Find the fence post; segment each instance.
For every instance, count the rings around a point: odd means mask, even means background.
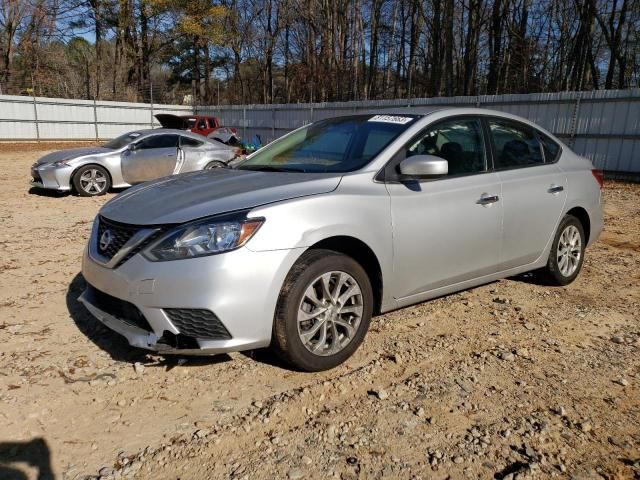
[[[153,85],[151,81],[150,82],[150,128],[153,129],[154,118],[153,101]]]
[[[310,111],[310,119],[309,123],[313,123],[314,119],[314,109],[313,104],[311,104]]]
[[[33,118],[36,123],[36,141],[40,144],[40,125],[38,125],[38,104],[36,101],[36,88],[33,82],[33,75],[31,75],[31,97],[33,100]]]
[[[275,140],[275,121],[276,111],[274,106],[272,106],[272,136],[271,141]]]
[[[95,136],[95,140],[98,141],[99,139],[98,126],[97,109],[96,98],[94,95],[93,102],[94,122]]]
[[[243,137],[246,141],[247,131],[246,110],[246,106],[243,106]]]
[[[580,107],[581,101],[582,92],[578,92],[577,95],[572,118],[569,135],[569,147],[573,148],[575,141],[575,137],[577,129],[577,124]]]
[[[36,132],[36,137],[38,144],[40,141],[39,123],[38,119],[37,104],[35,94],[35,90],[32,86],[32,95],[33,103],[34,117]]]

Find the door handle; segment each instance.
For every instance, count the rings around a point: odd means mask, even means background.
[[[484,193],[486,194],[482,194],[480,198],[476,203],[480,205],[490,205],[499,201],[499,196],[497,195],[491,195]]]
[[[563,191],[564,189],[564,187],[560,185],[551,185],[549,189],[547,191],[552,194],[557,194]]]

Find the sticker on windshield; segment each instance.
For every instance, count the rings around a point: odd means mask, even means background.
[[[375,115],[367,121],[372,122],[379,122],[399,124],[404,124],[408,123],[414,119],[412,117],[408,117],[393,115]]]

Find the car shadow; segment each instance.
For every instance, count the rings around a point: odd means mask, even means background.
[[[31,186],[28,191],[28,194],[33,195],[44,197],[55,198],[80,197],[72,190],[64,191],[60,191]],[[121,187],[117,188],[112,188],[108,190],[107,194],[109,193],[117,195],[127,190],[130,187]]]
[[[29,441],[4,442],[0,442],[0,478],[4,480],[25,480],[28,478],[33,478],[12,464],[25,464],[38,470],[37,477],[38,480],[54,480],[54,476],[51,464],[51,452],[45,439],[37,437]]]
[[[147,366],[164,367],[169,370],[178,366],[201,366],[222,363],[232,359],[229,355],[223,354],[212,356],[164,355],[131,346],[124,337],[112,331],[91,315],[87,309],[77,300],[86,287],[86,282],[81,273],[77,273],[69,285],[66,294],[66,303],[68,312],[78,329],[91,341],[98,347],[110,355],[113,360],[132,364],[138,362]]]
[[[535,272],[527,272],[521,274],[510,277],[507,279],[514,281],[527,284],[539,286],[555,286],[545,279],[544,276],[539,273]]]
[[[62,198],[67,197],[73,194],[69,191],[60,191],[35,187],[30,187],[27,194],[40,196],[44,197],[57,198]]]
[[[267,348],[263,348],[259,349],[251,350],[240,352],[240,354],[257,362],[285,370],[298,371],[289,364],[286,363],[275,354],[271,349]]]

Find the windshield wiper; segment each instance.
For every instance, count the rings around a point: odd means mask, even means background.
[[[299,169],[283,167],[278,167],[267,165],[249,165],[245,166],[240,166],[236,168],[239,170],[259,171],[270,172],[305,172],[305,169]]]

